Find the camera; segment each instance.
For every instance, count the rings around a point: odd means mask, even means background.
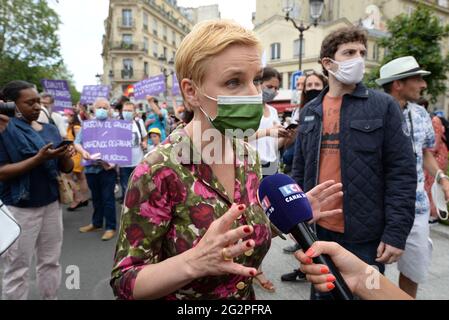
[[[16,106],[14,102],[0,102],[0,113],[9,117],[14,117],[15,115]]]

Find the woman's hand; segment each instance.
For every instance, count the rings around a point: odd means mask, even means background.
[[[267,130],[267,136],[275,137],[280,138],[284,138],[289,137],[290,133],[281,125],[274,125],[274,126],[268,129]]]
[[[336,182],[331,180],[323,183],[317,186],[308,192],[306,194],[311,206],[313,213],[313,220],[310,222],[312,223],[316,222],[322,218],[330,217],[331,216],[342,213],[342,209],[338,209],[326,211],[321,212],[321,208],[331,202],[343,196],[342,187],[342,183],[334,183]]]
[[[88,160],[92,160],[91,156],[89,152],[85,150],[84,149],[81,153],[81,154],[83,158],[83,159]]]
[[[68,145],[65,152],[61,157],[61,158],[66,159],[70,159],[74,156],[76,155],[76,151],[73,145]]]
[[[0,115],[0,133],[4,131],[8,125],[9,121],[9,117],[5,115],[1,114]]]
[[[192,278],[199,278],[207,276],[215,276],[229,274],[234,274],[249,277],[254,277],[257,273],[257,269],[252,267],[246,267],[231,260],[240,256],[246,252],[254,248],[255,243],[252,239],[244,241],[241,240],[247,237],[253,233],[254,229],[250,226],[242,226],[236,229],[231,229],[233,223],[246,209],[245,205],[234,205],[223,216],[212,223],[206,233],[196,246],[191,251],[190,257],[185,261],[190,265],[192,272]]]
[[[99,162],[101,166],[102,166],[105,171],[109,171],[110,170],[115,169],[115,165],[113,164],[111,164],[102,160],[99,161]]]
[[[335,279],[334,275],[330,274],[328,266],[322,265],[314,264],[312,259],[322,254],[328,254],[346,282],[352,292],[357,292],[358,288],[365,285],[366,277],[377,271],[367,264],[335,242],[315,242],[305,254],[302,250],[295,252],[296,257],[301,263],[301,271],[305,273],[308,281],[312,283],[319,292],[328,292],[334,289],[334,285]]]
[[[51,148],[53,147],[53,143],[49,143],[39,150],[39,151],[36,156],[39,160],[44,161],[46,161],[52,159],[60,158],[64,156],[64,155],[67,151],[67,146],[63,146],[59,148],[55,149]]]

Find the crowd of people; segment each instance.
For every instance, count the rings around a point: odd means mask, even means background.
[[[181,43],[176,56],[176,71],[183,97],[183,106],[172,100],[172,110],[152,96],[147,96],[148,112],[143,112],[143,106],[123,97],[113,105],[106,99],[97,99],[92,106],[77,105],[61,114],[53,111],[53,97],[46,93],[38,94],[34,86],[23,81],[15,81],[3,87],[1,99],[17,105],[16,117],[2,122],[0,138],[0,196],[23,228],[22,237],[5,253],[2,299],[22,299],[27,298],[31,257],[36,254],[39,291],[44,299],[56,298],[61,276],[59,261],[62,243],[62,217],[58,194],[58,177],[63,174],[73,187],[73,202],[67,207],[70,212],[93,203],[92,222],[78,230],[83,233],[104,230],[102,241],[112,240],[119,231],[111,284],[115,296],[120,299],[255,299],[253,282],[270,292],[277,290],[260,266],[278,230],[271,225],[257,198],[258,183],[265,177],[278,173],[289,174],[306,193],[313,209],[313,227],[320,240],[304,253],[298,244],[283,249],[298,258],[298,268],[282,276],[283,281],[307,280],[313,283],[310,299],[330,299],[335,280],[326,266],[315,265],[311,259],[322,253],[330,255],[352,291],[362,299],[407,299],[416,297],[418,285],[426,280],[431,262],[432,246],[429,236],[429,222],[447,218],[432,201],[432,188],[437,189],[449,200],[449,179],[446,175],[448,156],[444,117],[427,113],[423,94],[429,72],[422,70],[414,57],[401,57],[382,66],[377,83],[385,92],[366,88],[363,82],[368,36],[359,28],[344,28],[331,33],[322,43],[319,60],[323,70],[307,71],[297,82],[297,91],[292,94],[295,111],[281,122],[277,109],[271,106],[283,82],[277,69],[261,66],[261,44],[253,32],[229,21],[209,21],[197,24]],[[83,121],[118,119],[132,122],[132,162],[125,167],[101,161],[87,151],[83,143]],[[400,272],[399,289],[384,277],[385,266],[397,262]],[[379,273],[381,289],[372,291],[364,286],[368,267]],[[238,130],[251,133],[239,140],[228,133]],[[324,185],[332,190],[328,197],[315,196]],[[122,207],[119,226],[116,214],[117,199]],[[73,145],[60,145],[63,140],[73,141]],[[115,199],[118,185],[122,198]]]

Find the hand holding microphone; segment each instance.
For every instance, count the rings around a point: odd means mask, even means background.
[[[308,200],[306,195],[291,177],[281,174],[277,174],[266,178],[261,183],[258,192],[258,198],[261,205],[270,220],[278,229],[287,234],[290,233],[300,245],[303,250],[307,250],[318,240],[317,237],[308,224],[314,219],[312,207]],[[327,267],[326,273],[332,273],[335,287],[331,292],[335,300],[352,300],[353,296],[351,291],[330,257],[326,255],[319,255],[313,258],[313,262],[323,265]],[[312,194],[313,202],[316,202],[315,207],[325,200],[319,197],[320,189],[327,190],[331,187],[332,184],[324,187],[316,188]],[[336,193],[328,191],[328,196]]]
[[[330,271],[326,265],[314,264],[312,259],[322,254],[328,255],[332,260],[342,275],[351,291],[357,293],[359,286],[363,286],[367,276],[367,271],[370,266],[365,263],[353,254],[334,242],[324,242],[318,241],[313,244],[305,254],[302,250],[295,252],[296,257],[301,263],[300,270],[306,274],[308,281],[312,283],[319,292],[331,292],[335,287],[334,283],[335,277]]]

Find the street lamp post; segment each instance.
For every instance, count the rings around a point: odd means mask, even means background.
[[[286,21],[291,21],[293,25],[299,32],[299,70],[302,70],[302,56],[304,36],[304,32],[310,29],[312,25],[316,27],[321,16],[323,11],[324,5],[324,0],[309,0],[310,10],[310,14],[313,20],[313,23],[309,25],[305,26],[302,20],[299,26],[298,26],[295,20],[289,16],[293,9],[293,0],[284,0],[284,6],[283,11],[286,13],[285,17]]]
[[[114,73],[112,69],[109,72],[108,76],[109,80],[109,84],[111,88],[111,90],[115,89],[113,87]]]
[[[167,62],[167,59],[165,55],[161,55],[158,59],[160,63],[160,69],[164,77],[165,85],[165,99],[167,99],[168,95],[168,76],[174,74],[174,71],[170,68],[171,69],[169,69],[165,67],[165,63],[168,63],[169,66],[172,67],[174,65],[174,61],[175,60],[171,59]]]

